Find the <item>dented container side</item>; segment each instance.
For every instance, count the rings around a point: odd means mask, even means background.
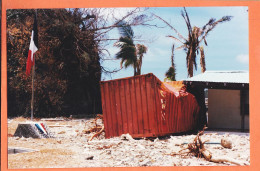
[[[163,89],[159,91],[163,91],[165,95],[164,100],[165,98],[166,103],[165,116],[168,123],[169,132],[174,133],[178,133],[190,131],[196,128],[197,118],[199,110],[199,107],[195,97],[191,94],[186,92],[182,93],[181,93],[177,96],[173,93],[164,89]]]
[[[199,106],[196,100],[195,96],[190,93],[186,92],[185,87],[184,86],[182,90],[182,82],[170,83],[171,84],[167,83],[169,85],[177,85],[178,91],[171,91],[176,89],[176,86],[172,87],[165,86],[163,83],[158,80],[157,81],[157,86],[158,84],[157,91],[159,92],[157,100],[157,110],[161,112],[157,112],[157,116],[159,123],[159,132],[163,134],[179,133],[184,132],[190,131],[194,129],[196,129],[197,125]]]
[[[198,105],[194,96],[186,92],[181,93],[178,97],[175,92],[173,92],[165,87],[163,83],[156,77],[152,73],[144,75],[108,81],[100,82],[101,86],[102,105],[103,111],[105,131],[106,138],[117,136],[128,133],[134,138],[143,137],[152,137],[163,136],[169,134],[190,131],[196,127],[198,109]]]

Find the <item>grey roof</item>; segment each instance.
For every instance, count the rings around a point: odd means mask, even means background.
[[[203,73],[183,80],[184,81],[201,82],[208,82],[225,83],[249,83],[249,72],[247,71],[207,71]]]

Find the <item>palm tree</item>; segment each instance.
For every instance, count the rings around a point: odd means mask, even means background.
[[[121,63],[120,64],[122,69],[124,63],[124,67],[126,68],[130,66],[133,66],[134,70],[134,76],[142,74],[141,73],[142,60],[144,53],[148,52],[147,51],[147,47],[143,45],[139,44],[135,45],[134,42],[134,33],[130,25],[128,25],[125,22],[121,21],[118,25],[119,32],[121,36],[117,42],[113,45],[115,46],[119,48],[120,48],[119,52],[115,55],[117,59],[121,59]]]
[[[142,60],[143,56],[147,51],[147,47],[141,44],[137,44],[136,46],[137,54],[137,75],[140,75],[141,74]]]
[[[166,77],[165,80],[165,82],[167,78],[169,80],[172,81],[176,81],[176,71],[174,61],[174,46],[175,48],[174,43],[172,47],[171,62],[171,66],[170,67],[165,74]]]
[[[184,8],[181,12],[181,14],[185,21],[188,31],[188,38],[186,38],[180,34],[177,30],[166,21],[160,17],[154,14],[154,15],[165,23],[177,34],[178,38],[172,35],[166,36],[171,38],[180,43],[181,43],[181,46],[175,49],[183,49],[186,53],[186,62],[188,74],[188,77],[192,77],[194,68],[197,70],[197,65],[196,60],[197,54],[201,53],[199,54],[201,55],[200,64],[202,69],[202,73],[206,71],[206,67],[205,60],[204,49],[202,45],[201,45],[203,41],[207,47],[207,43],[206,38],[211,31],[220,23],[226,22],[231,20],[232,16],[223,16],[221,19],[217,20],[215,18],[211,18],[204,26],[200,28],[195,26],[191,27],[190,19],[186,10],[184,6]]]

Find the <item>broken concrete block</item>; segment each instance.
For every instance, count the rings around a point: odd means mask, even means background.
[[[29,138],[29,137],[36,138],[48,138],[52,137],[46,124],[42,123],[39,123],[34,122],[30,123],[24,123],[18,124],[18,126],[14,134],[14,136]]]

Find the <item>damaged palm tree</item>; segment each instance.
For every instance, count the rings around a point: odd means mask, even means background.
[[[141,75],[142,59],[145,53],[147,53],[148,48],[144,45],[140,44],[135,44],[134,41],[134,34],[133,30],[129,24],[123,21],[122,21],[118,23],[118,27],[120,35],[121,35],[118,41],[114,43],[114,46],[118,47],[120,50],[116,55],[117,60],[118,59],[121,59],[121,63],[120,64],[122,69],[124,63],[124,67],[126,68],[130,66],[133,66],[134,70],[134,76],[139,75]]]
[[[176,81],[176,69],[174,61],[174,43],[172,46],[171,62],[171,66],[167,71],[165,74],[166,77],[164,81],[168,80],[171,81]]]
[[[202,73],[206,71],[206,68],[204,50],[202,46],[202,41],[207,47],[207,43],[206,38],[211,31],[220,23],[226,22],[231,20],[232,16],[223,16],[221,19],[217,20],[214,18],[212,18],[202,27],[191,26],[190,20],[187,12],[185,8],[184,6],[184,8],[181,12],[181,14],[185,21],[188,31],[188,37],[186,38],[181,34],[171,25],[165,20],[155,14],[153,15],[161,20],[171,28],[177,35],[177,37],[172,35],[168,35],[167,37],[169,37],[173,39],[182,45],[175,49],[182,49],[185,51],[186,55],[186,62],[188,74],[188,77],[192,77],[194,68],[197,70],[197,66],[196,59],[197,55],[200,53],[201,57],[200,64],[202,69]]]

